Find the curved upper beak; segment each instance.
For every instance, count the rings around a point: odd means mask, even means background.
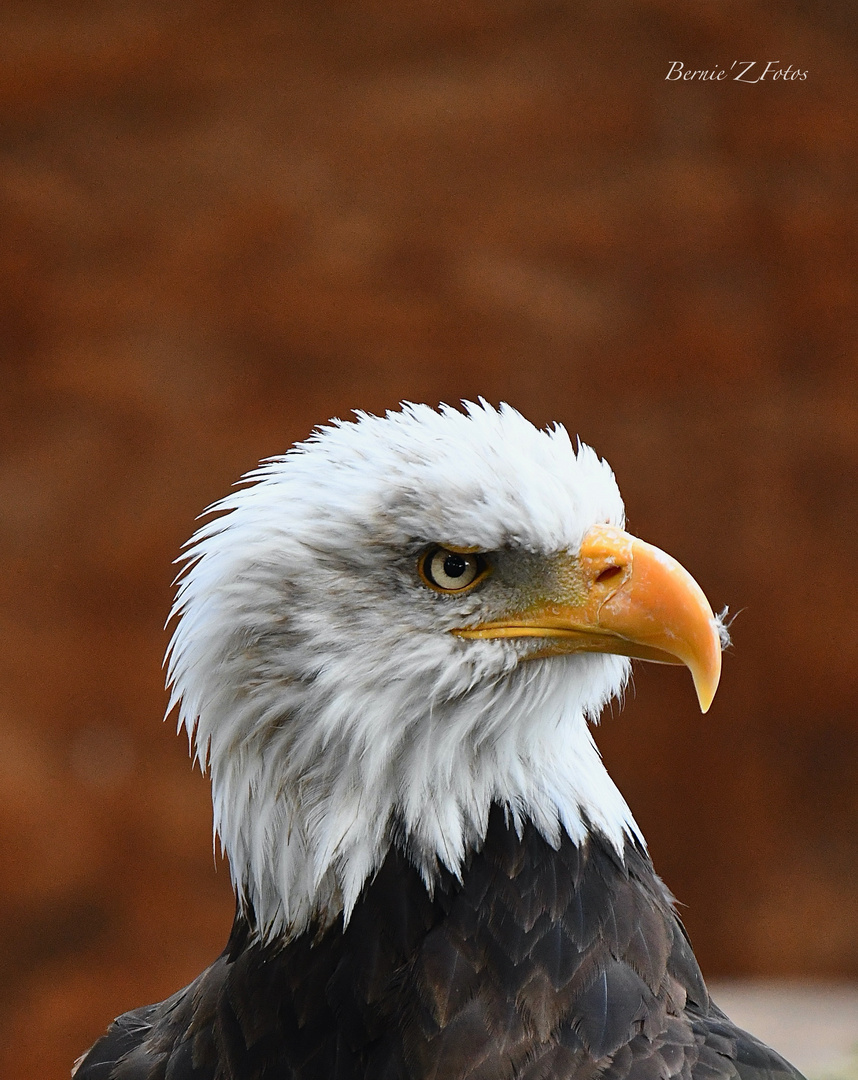
[[[581,651],[615,653],[657,662],[686,664],[692,674],[701,710],[707,712],[717,690],[721,667],[721,640],[717,621],[699,584],[677,561],[659,549],[613,526],[596,525],[585,536],[577,556],[566,553],[554,557],[552,595],[504,618],[454,632],[464,638],[542,637],[546,645],[535,654],[540,656]]]

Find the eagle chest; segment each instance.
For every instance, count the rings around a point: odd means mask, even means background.
[[[686,1001],[681,971],[670,972],[672,958],[687,962],[685,943],[645,855],[631,848],[624,864],[594,837],[582,848],[566,839],[556,851],[529,825],[519,837],[496,809],[483,850],[473,858],[460,883],[448,878],[431,899],[406,859],[392,852],[358,905],[345,933],[338,925],[314,943],[308,935],[275,952],[269,947],[236,948],[226,974],[231,991],[218,995],[231,1018],[219,1025],[236,1029],[234,1076],[245,1077],[248,1060],[280,1062],[276,1072],[259,1071],[258,1076],[444,1078],[561,1077],[603,1068],[638,1037],[650,1054]],[[699,995],[706,995],[693,961],[685,977]]]

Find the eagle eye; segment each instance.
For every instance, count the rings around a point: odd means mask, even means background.
[[[437,591],[448,593],[463,592],[477,583],[485,576],[488,566],[485,556],[478,552],[458,551],[439,545],[435,545],[421,555],[418,565],[420,575],[424,582]]]

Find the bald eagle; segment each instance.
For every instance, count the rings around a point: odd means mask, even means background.
[[[334,423],[252,472],[190,541],[173,612],[177,622],[167,658],[172,701],[197,759],[211,777],[215,829],[229,860],[238,903],[225,952],[191,984],[165,1001],[121,1015],[76,1065],[76,1080],[663,1080],[778,1080],[800,1076],[784,1059],[732,1023],[712,1002],[669,892],[656,875],[639,828],[602,763],[589,729],[609,700],[623,694],[632,657],[687,665],[704,712],[715,695],[726,631],[692,577],[672,557],[625,532],[623,504],[610,466],[559,426],[539,431],[513,409],[480,402],[457,409],[407,405],[398,412]]]

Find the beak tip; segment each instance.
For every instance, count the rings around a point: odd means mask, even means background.
[[[720,646],[714,659],[714,663],[707,669],[701,670],[691,670],[700,708],[702,714],[706,714],[710,709],[719,685],[721,670],[721,655]]]

